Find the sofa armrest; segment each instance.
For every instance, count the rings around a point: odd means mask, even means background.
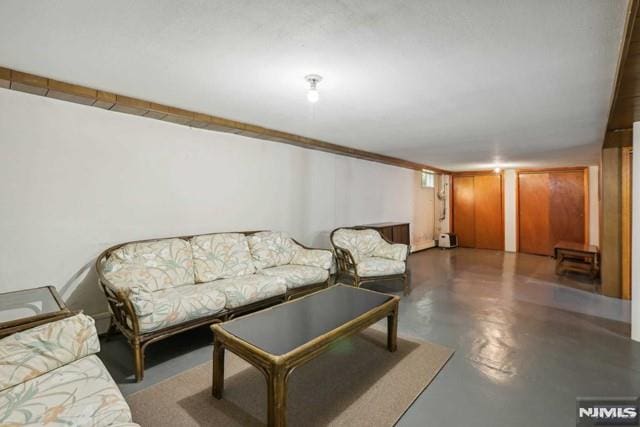
[[[297,242],[293,241],[297,244],[297,248],[293,258],[290,264],[308,266],[314,266],[328,270],[331,268],[333,260],[333,254],[330,250],[324,249],[309,248],[301,245]]]
[[[100,351],[100,346],[94,320],[90,317],[81,313],[74,316],[48,323],[11,335],[0,340],[0,391],[17,385],[89,355]]]
[[[372,255],[372,256],[377,257],[390,259],[400,261],[406,261],[408,253],[408,246],[404,244],[398,243],[390,243],[382,239],[376,246]]]

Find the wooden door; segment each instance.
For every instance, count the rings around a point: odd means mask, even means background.
[[[491,175],[479,175],[474,177],[475,220],[475,247],[485,249],[504,250],[503,202],[502,197],[502,176],[498,174]]]
[[[585,170],[571,170],[569,171],[555,171],[549,173],[550,199],[549,203],[550,225],[550,252],[553,253],[553,248],[558,242],[563,241],[581,243],[586,243],[585,216]]]
[[[464,247],[475,247],[475,208],[474,185],[474,176],[453,176],[453,226],[454,232],[457,236],[459,246]]]
[[[545,172],[539,173],[529,173],[519,174],[518,179],[518,202],[519,228],[518,232],[519,242],[519,251],[527,253],[545,255],[552,255],[549,239],[550,232],[549,213],[549,193],[550,189],[549,182],[549,174]]]

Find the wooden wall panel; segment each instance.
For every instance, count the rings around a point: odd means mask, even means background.
[[[584,171],[580,170],[560,172],[549,172],[550,199],[549,203],[550,223],[550,252],[558,242],[563,241],[575,242],[579,243],[586,242],[585,227],[585,192]]]
[[[475,248],[502,250],[504,249],[503,196],[502,198],[502,176],[498,174],[492,175],[479,175],[474,177],[475,213]]]
[[[474,185],[474,176],[453,176],[453,229],[458,239],[459,246],[464,247],[475,247],[475,208]]]
[[[549,237],[550,230],[549,215],[549,173],[533,173],[519,174],[518,179],[518,207],[519,219],[518,223],[519,247],[519,251],[527,253],[545,255],[551,255]]]

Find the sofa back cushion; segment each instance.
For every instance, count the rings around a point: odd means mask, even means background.
[[[342,228],[335,231],[333,235],[333,242],[337,247],[349,250],[354,258],[356,263],[361,259],[371,257],[379,243],[382,239],[380,235],[376,230],[370,229],[357,230],[344,228]]]
[[[0,339],[0,392],[21,383],[44,374],[81,358],[100,351],[100,346],[93,319],[83,314],[78,314],[67,318],[38,326]]]
[[[191,244],[193,251],[195,270],[195,278],[197,283],[207,282],[223,278],[231,278],[255,273],[255,268],[249,248],[246,236],[240,233],[220,233],[215,234],[196,236],[191,239]]]
[[[252,257],[256,266],[259,270],[267,268],[289,264],[290,263],[299,247],[295,244],[296,243],[283,232],[264,231],[249,235],[248,239]]]
[[[117,287],[121,288],[143,287],[151,291],[159,290],[181,285],[194,283],[194,273],[192,251],[188,242],[182,239],[172,238],[145,242],[129,243],[113,251],[106,261],[103,267],[105,277]]]

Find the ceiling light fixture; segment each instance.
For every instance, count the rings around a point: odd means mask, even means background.
[[[309,83],[309,89],[307,93],[307,98],[310,103],[316,103],[319,99],[319,93],[317,89],[317,85],[322,79],[321,75],[313,74],[305,76],[305,80]]]

